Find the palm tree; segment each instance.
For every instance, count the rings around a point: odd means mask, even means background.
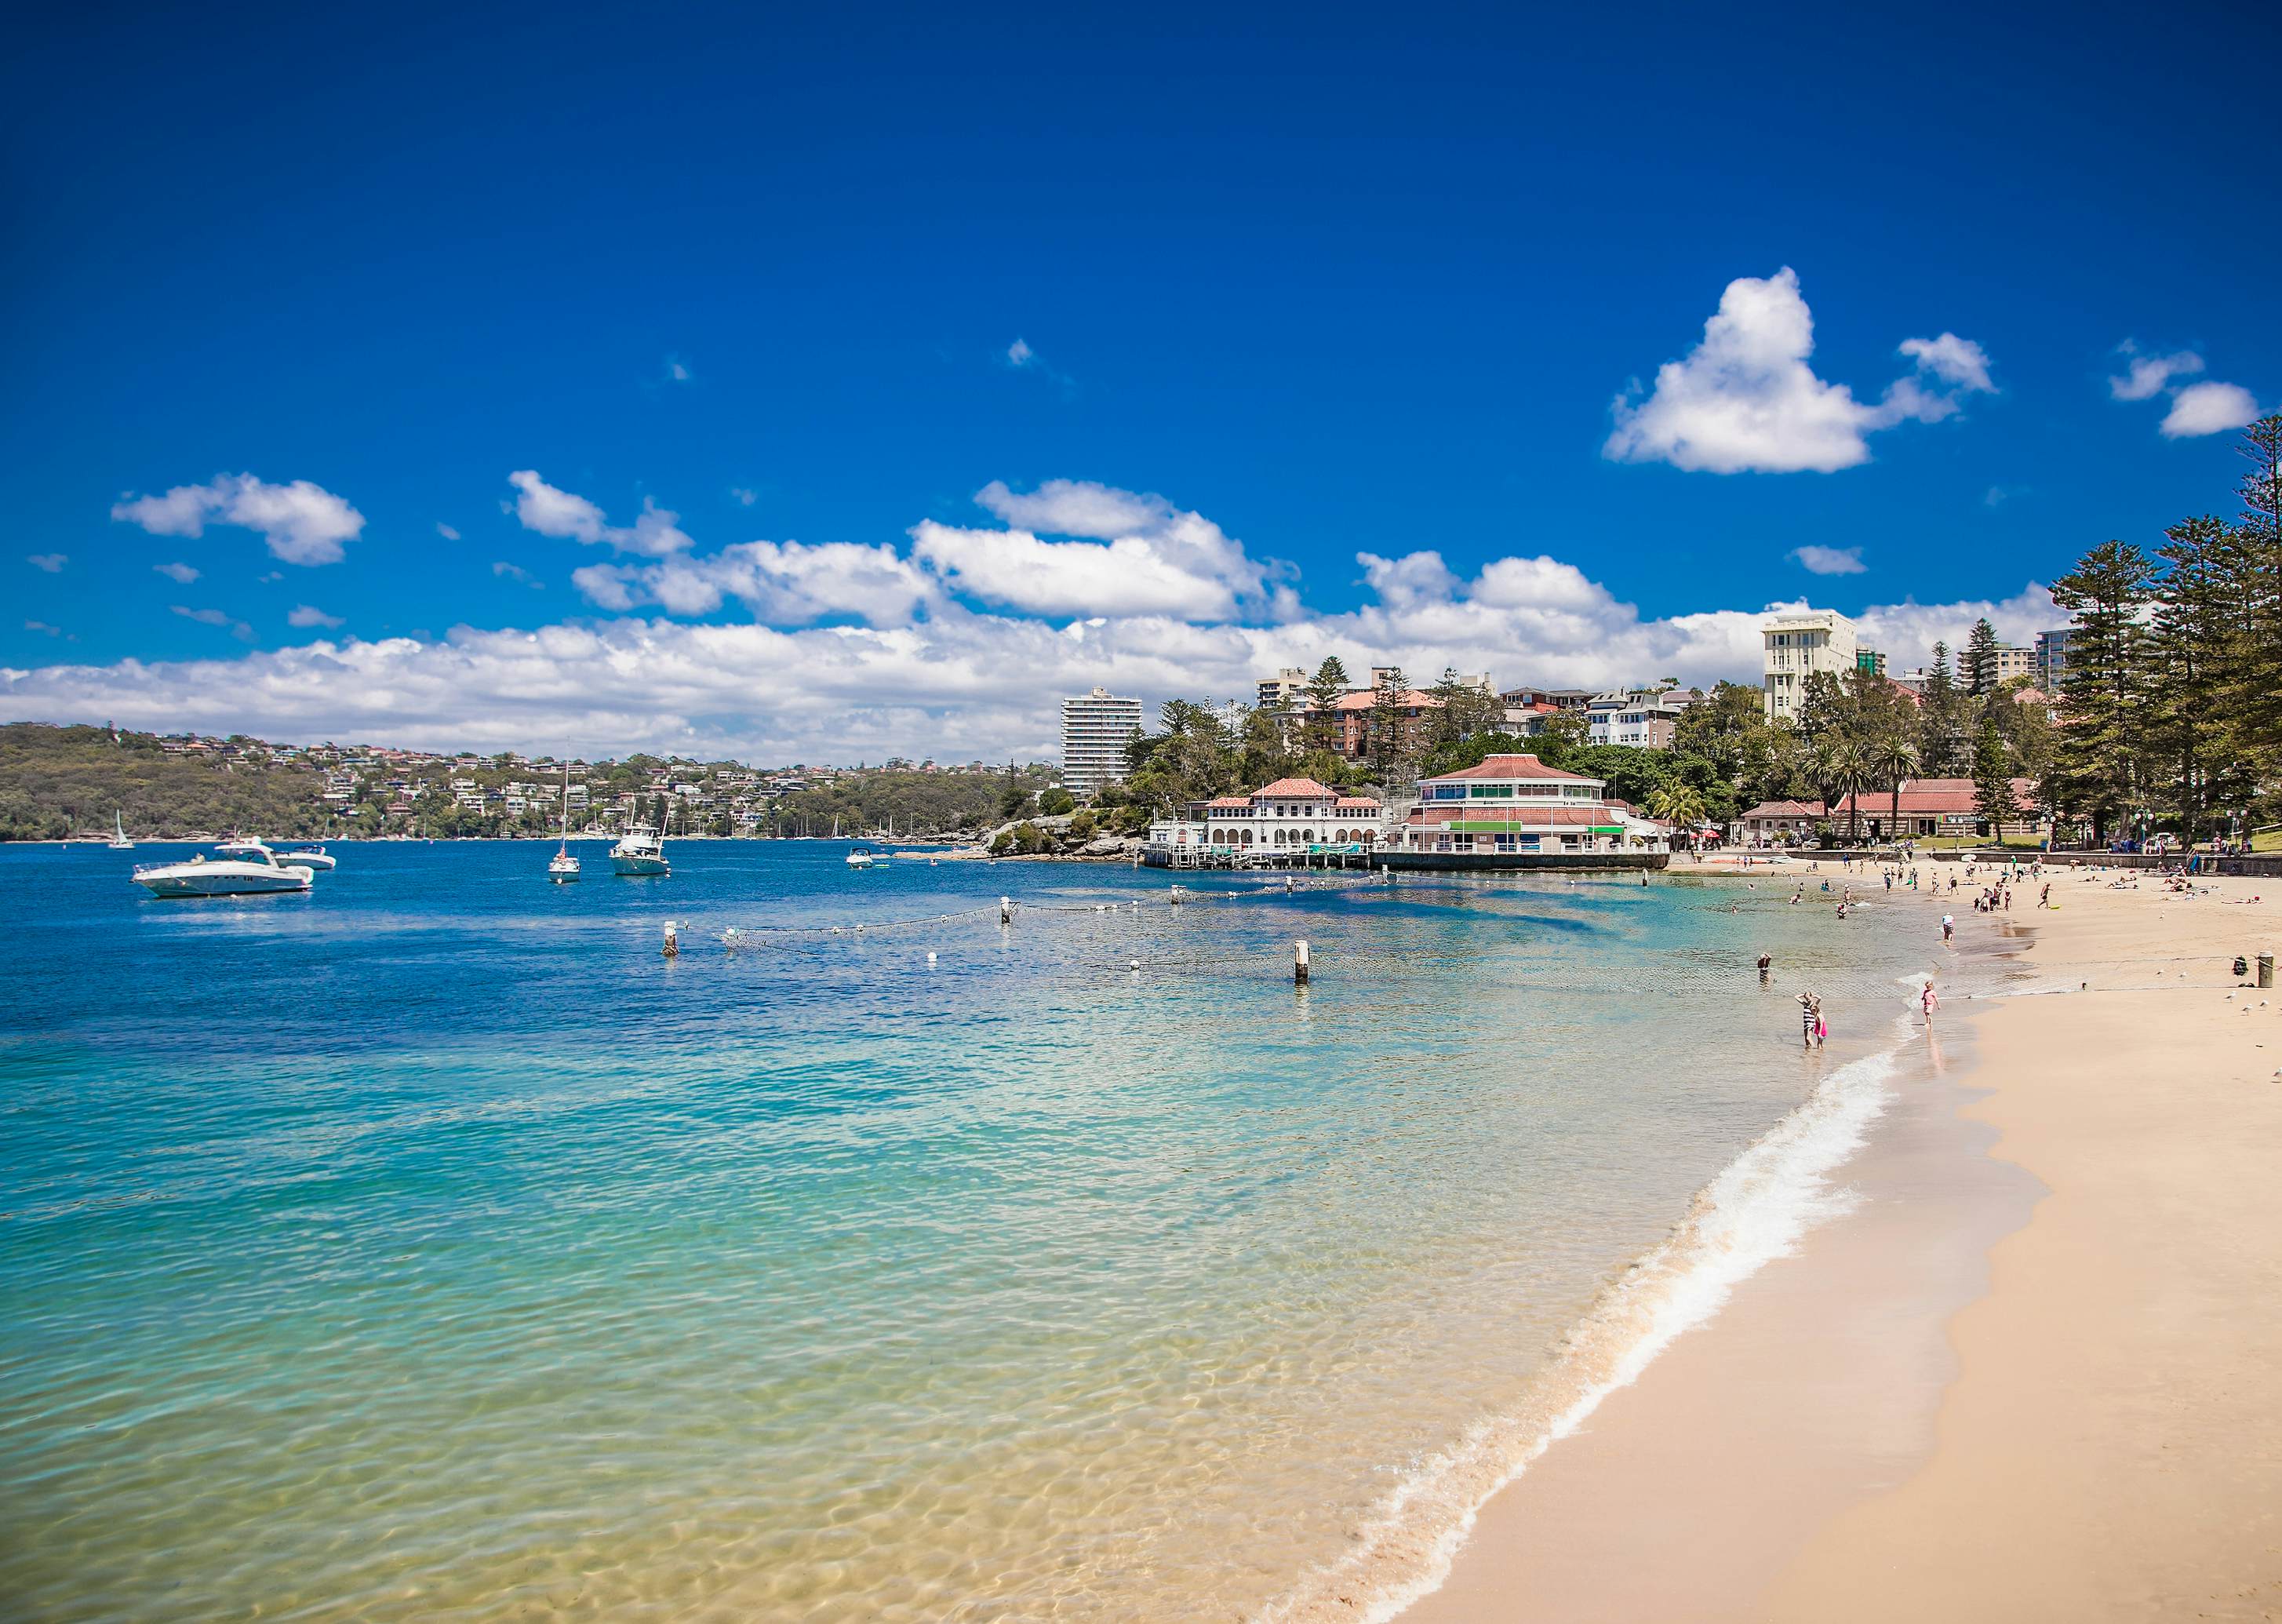
[[[1859,740],[1833,732],[1818,743],[1815,754],[1816,778],[1825,786],[1837,788],[1850,806],[1849,844],[1858,843],[1860,811],[1859,795],[1874,773],[1871,754]]]
[[[1896,733],[1888,736],[1878,747],[1873,765],[1880,774],[1889,777],[1892,796],[1890,832],[1896,840],[1899,839],[1898,796],[1905,781],[1920,772],[1919,753],[1906,735]]]
[[[1660,786],[1647,797],[1647,804],[1651,815],[1672,824],[1675,829],[1686,829],[1691,851],[1695,846],[1696,832],[1706,813],[1707,806],[1702,792],[1694,786],[1682,782]]]

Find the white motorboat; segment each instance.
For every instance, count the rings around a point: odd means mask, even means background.
[[[867,869],[885,860],[868,851],[859,848],[847,852],[844,861],[850,868]]]
[[[185,862],[137,866],[132,878],[159,897],[190,897],[254,894],[311,890],[312,870],[280,864],[267,846],[259,842],[238,841],[217,848],[218,859],[198,856]]]
[[[276,861],[284,866],[304,867],[311,870],[330,872],[337,867],[337,859],[320,845],[300,845],[276,852]]]
[[[567,848],[568,814],[569,762],[563,763],[563,782],[562,804],[562,834],[557,853],[550,859],[547,871],[551,881],[556,883],[573,882],[580,878],[581,867],[579,859],[569,852]]]
[[[123,828],[123,813],[115,812],[115,836],[108,844],[110,850],[134,850],[135,843],[126,834]]]
[[[664,851],[664,838],[660,830],[643,823],[631,826],[611,850],[610,856],[615,873],[623,877],[669,877],[671,870]]]

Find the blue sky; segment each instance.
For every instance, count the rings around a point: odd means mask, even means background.
[[[2016,635],[2051,618],[2035,592],[2088,545],[2226,504],[2231,436],[2199,430],[2282,400],[2282,325],[2272,319],[2271,17],[2249,7],[1860,16],[1797,11],[1409,13],[1313,8],[1243,15],[771,10],[49,14],[0,73],[8,128],[0,471],[17,611],[0,621],[9,713],[454,743],[710,746],[791,757],[1044,750],[1062,687],[1232,695],[1253,671],[1339,652],[1547,682],[1750,673],[1752,612],[1797,597],[1861,613],[1903,662],[1985,604]]]

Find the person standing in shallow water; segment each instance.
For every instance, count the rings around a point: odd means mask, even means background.
[[[1932,977],[1929,975],[1921,990],[1921,1008],[1929,1030],[1932,1030],[1936,1012],[1938,1006],[1938,998]]]
[[[1763,985],[1767,983],[1770,978],[1771,964],[1772,960],[1770,953],[1763,952],[1758,957],[1757,965],[1759,981]]]
[[[1804,1049],[1812,1049],[1823,1041],[1824,1030],[1819,996],[1812,992],[1802,992],[1797,996],[1802,1011],[1802,1042]]]

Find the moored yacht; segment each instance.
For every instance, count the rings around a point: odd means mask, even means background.
[[[577,881],[580,876],[580,860],[569,852],[567,847],[568,817],[569,763],[563,763],[563,782],[562,804],[562,832],[557,853],[549,860],[548,872],[551,882],[557,883]]]
[[[218,859],[198,856],[185,862],[137,866],[132,878],[159,897],[210,897],[311,890],[312,875],[310,869],[280,864],[268,847],[260,842],[237,841],[217,848]]]
[[[108,843],[109,850],[132,850],[136,843],[128,836],[123,828],[123,813],[115,812],[115,835],[113,839]]]
[[[332,871],[337,866],[337,859],[321,845],[297,845],[276,853],[276,860],[283,866],[302,867],[315,871]]]
[[[611,850],[610,856],[615,873],[621,876],[645,877],[669,877],[671,870],[664,851],[664,839],[661,830],[639,822],[630,828]]]

